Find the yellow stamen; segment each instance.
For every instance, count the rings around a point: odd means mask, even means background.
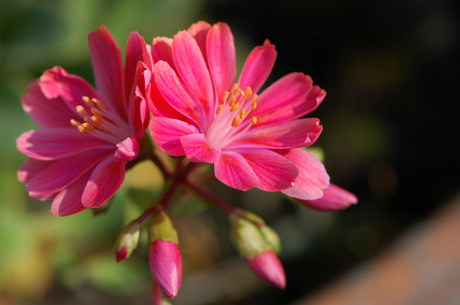
[[[95,108],[91,108],[90,110],[93,115],[99,119],[102,119],[103,117],[103,116],[99,109]]]
[[[239,115],[240,119],[243,119],[245,114],[245,110],[243,109],[242,109]]]
[[[228,106],[232,107],[234,105],[235,101],[235,96],[231,96],[228,100]]]
[[[94,104],[90,99],[88,96],[84,96],[83,95],[82,100],[88,107],[93,107],[94,105]]]
[[[234,104],[230,111],[233,112],[237,110],[239,106],[239,103],[235,103],[237,104]]]
[[[252,118],[253,122],[253,124],[256,124],[257,122],[257,118],[253,116]]]
[[[91,119],[92,123],[97,126],[100,126],[102,123],[102,121],[98,118],[96,116],[92,116]]]
[[[238,126],[240,122],[240,118],[239,116],[235,116],[233,120],[232,121],[231,126],[234,127],[238,127]]]
[[[79,105],[77,107],[76,105],[76,110],[78,114],[80,114],[83,118],[88,115],[86,111],[83,107],[84,106]]]
[[[252,95],[252,91],[250,87],[249,86],[245,88],[244,91],[244,98],[246,99],[250,99],[248,98]]]
[[[225,91],[222,96],[222,103],[224,103],[227,99],[230,93],[227,91]]]
[[[254,103],[257,101],[258,95],[256,94],[254,94],[251,99],[251,102]]]
[[[220,113],[223,107],[223,105],[218,105],[216,109],[216,113],[215,111],[216,115],[218,115]]]
[[[252,110],[255,110],[257,106],[257,105],[254,101],[252,104]]]
[[[104,109],[104,110],[107,109],[106,105],[101,101],[99,99],[93,98],[90,100],[95,103],[98,107]]]
[[[86,123],[81,124],[81,125],[86,131],[90,132],[94,130],[95,128],[94,126],[90,125],[91,124],[84,122]]]

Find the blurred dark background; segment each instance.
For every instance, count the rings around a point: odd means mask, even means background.
[[[19,96],[25,92],[25,86],[45,70],[57,65],[92,82],[92,71],[86,47],[86,33],[104,24],[122,48],[130,31],[138,31],[150,44],[154,36],[171,36],[199,20],[228,22],[235,36],[238,72],[251,49],[268,38],[277,48],[278,58],[267,85],[293,70],[304,72],[328,93],[323,103],[311,116],[319,117],[325,130],[316,144],[324,153],[326,166],[333,182],[355,193],[360,203],[344,211],[324,213],[299,208],[271,194],[253,191],[243,194],[215,186],[230,203],[258,213],[280,234],[284,251],[281,257],[287,276],[287,287],[283,292],[269,287],[254,277],[229,244],[225,214],[214,208],[194,214],[199,208],[176,208],[184,258],[184,279],[179,295],[171,304],[289,304],[319,289],[354,267],[379,255],[407,230],[428,218],[458,193],[460,184],[459,139],[458,117],[460,113],[460,11],[456,1],[441,0],[403,1],[325,0],[321,1],[165,0],[135,1],[109,0],[19,0],[0,2],[0,181],[0,304],[149,304],[149,273],[144,245],[127,262],[116,264],[111,251],[114,239],[124,223],[136,217],[140,210],[132,201],[134,189],[158,188],[153,171],[146,165],[132,172],[107,215],[94,218],[89,211],[65,218],[50,216],[48,203],[37,202],[29,198],[14,174],[25,157],[16,152],[14,141],[21,133],[36,128],[20,107]]]

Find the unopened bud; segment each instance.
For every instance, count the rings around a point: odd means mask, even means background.
[[[312,208],[316,210],[325,211],[330,211],[341,210],[349,207],[349,206],[358,202],[358,200],[356,196],[350,192],[333,184],[329,184],[327,188],[322,190],[324,194],[321,198],[313,200],[296,200],[301,204],[308,207]]]
[[[270,284],[282,289],[285,287],[286,282],[284,270],[275,252],[279,252],[280,248],[280,243],[279,238],[275,231],[266,225],[258,216],[246,211],[237,210],[229,215],[229,219],[231,227],[230,236],[233,243],[238,252],[242,256],[249,266],[261,279]]]
[[[138,244],[140,233],[141,225],[137,222],[132,222],[126,226],[120,233],[117,240],[116,245],[115,254],[117,262],[120,262],[125,259],[129,257],[136,248]]]
[[[152,216],[151,223],[149,230],[149,261],[151,272],[153,279],[158,285],[166,297],[173,298],[177,295],[181,282],[182,272],[182,262],[178,244],[178,236],[171,220],[164,211],[161,211]]]

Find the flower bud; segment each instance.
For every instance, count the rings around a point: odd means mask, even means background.
[[[261,279],[270,284],[282,289],[285,287],[286,282],[284,270],[278,258],[275,253],[280,250],[280,245],[279,238],[275,231],[269,227],[257,216],[249,212],[239,210],[235,210],[235,212],[229,215],[229,219],[231,227],[230,236],[233,243],[238,252],[242,256],[249,266]]]
[[[116,247],[115,254],[117,262],[120,262],[125,259],[129,257],[136,248],[138,244],[140,233],[141,226],[139,222],[131,222],[121,231],[119,235],[116,243]]]
[[[339,210],[347,208],[352,204],[357,204],[358,200],[356,196],[350,192],[333,184],[329,184],[327,188],[322,190],[324,194],[321,198],[313,200],[296,200],[301,204],[308,207],[318,210],[323,211],[332,211]]]
[[[171,220],[164,211],[161,211],[152,216],[149,232],[149,263],[153,279],[168,298],[174,298],[177,294],[181,283],[182,271],[182,262],[178,244],[178,236]]]

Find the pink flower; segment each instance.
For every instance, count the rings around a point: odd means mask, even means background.
[[[138,140],[143,137],[149,118],[146,103],[142,98],[144,86],[135,84],[145,81],[142,75],[143,67],[138,61],[148,62],[146,44],[137,33],[131,33],[126,44],[126,63],[123,69],[121,53],[111,35],[103,26],[88,35],[88,47],[94,70],[97,90],[80,77],[69,74],[59,66],[44,72],[40,78],[27,86],[27,93],[22,96],[21,100],[24,110],[42,129],[25,132],[16,140],[18,150],[30,158],[19,168],[18,179],[24,184],[29,195],[40,200],[53,200],[51,210],[53,214],[61,216],[73,214],[88,208],[102,206],[119,188],[123,181],[125,173],[125,163],[136,158],[139,150]]]
[[[211,26],[203,21],[191,26],[188,31],[180,31],[173,39],[163,38],[154,39],[152,49],[154,80],[146,94],[153,117],[149,127],[154,141],[166,153],[172,156],[186,155],[191,162],[213,163],[215,175],[222,183],[239,190],[248,190],[254,187],[266,191],[281,191],[290,196],[302,199],[315,199],[323,196],[322,190],[328,186],[329,178],[322,163],[301,148],[313,144],[323,130],[317,118],[301,118],[318,107],[325,95],[325,91],[314,85],[310,77],[297,72],[286,75],[271,85],[259,95],[257,94],[272,70],[277,54],[274,46],[267,40],[249,54],[236,85],[235,51],[232,33],[224,22]]]
[[[263,280],[267,283],[277,287],[281,289],[284,289],[286,285],[286,280],[285,273],[283,267],[276,254],[272,250],[268,250],[254,257],[244,259],[251,269]]]
[[[347,208],[352,204],[357,204],[358,200],[356,196],[350,192],[331,183],[327,188],[323,190],[324,194],[321,198],[313,200],[296,200],[303,205],[317,210],[326,211],[332,211],[339,210]]]

